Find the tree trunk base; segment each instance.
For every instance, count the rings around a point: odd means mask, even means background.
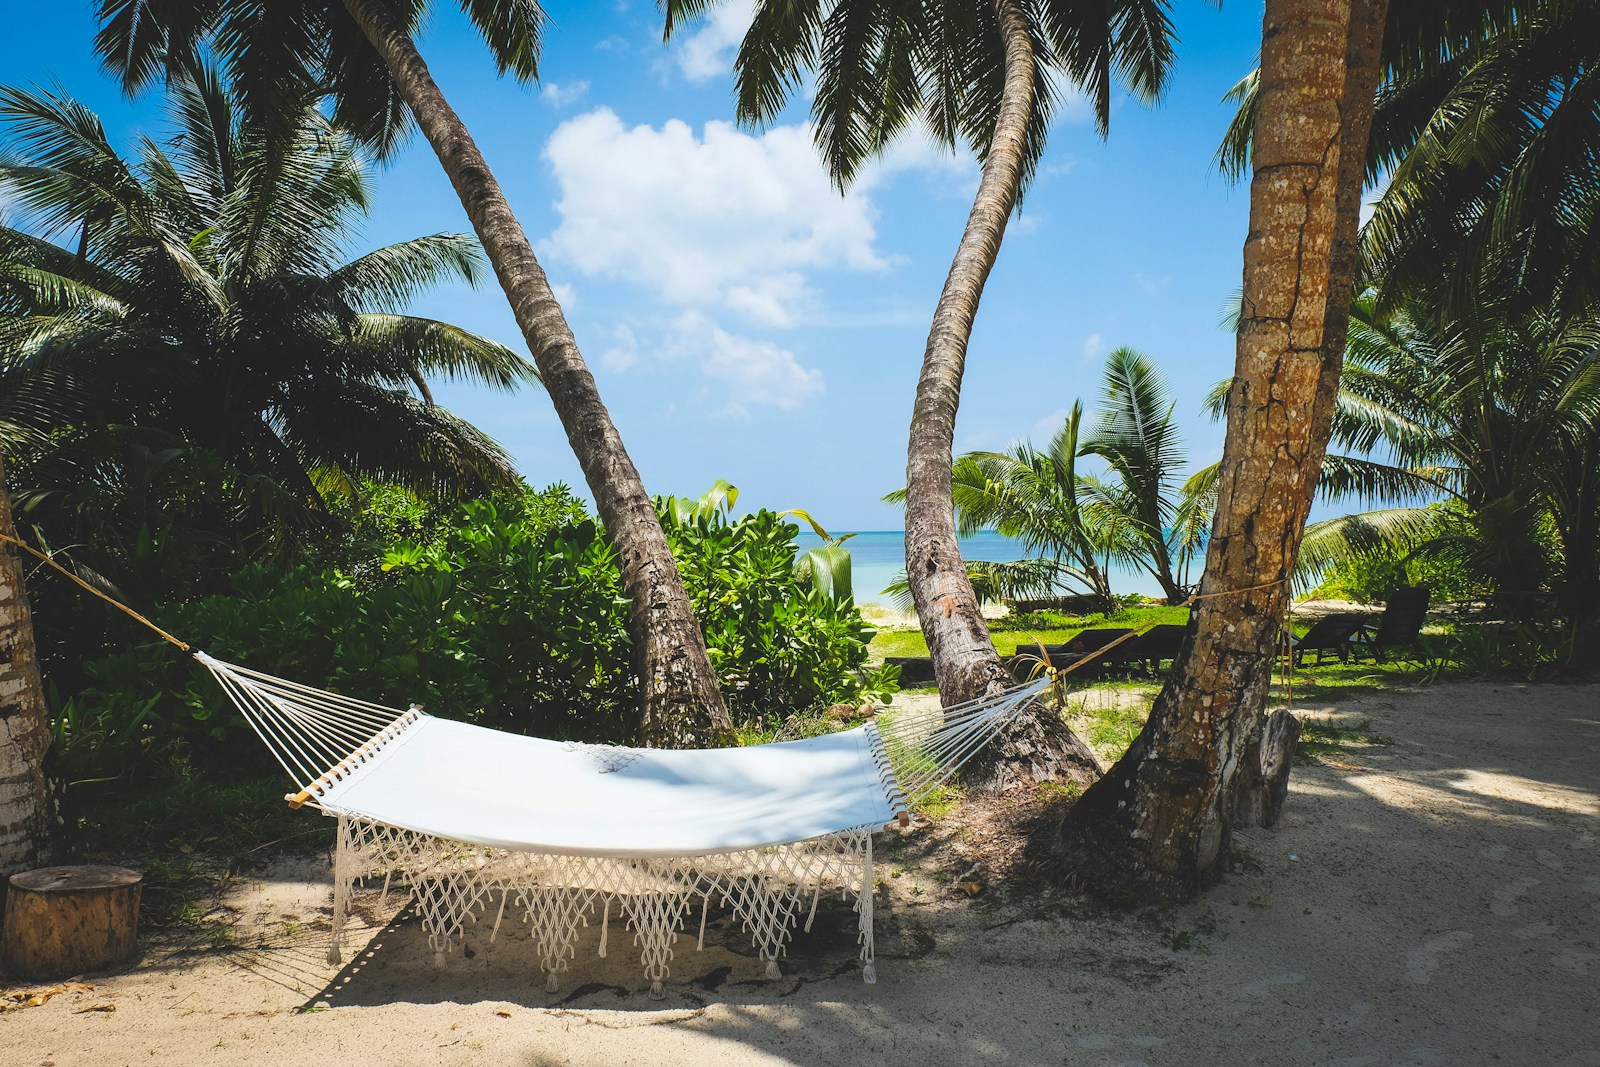
[[[1102,775],[1103,767],[1092,751],[1066,724],[1059,713],[1047,699],[1037,699],[997,735],[962,771],[961,780],[966,789],[992,794],[1002,794],[1048,782],[1071,782],[1085,789]]]
[[[11,876],[5,907],[4,935],[5,963],[11,974],[28,979],[53,979],[102,970],[128,959],[137,950],[137,922],[142,876],[133,870],[107,866],[48,867]]]
[[[1270,828],[1279,820],[1287,796],[1289,780],[1300,732],[1299,720],[1286,709],[1270,714],[1264,721],[1261,732],[1246,750],[1236,780],[1236,792],[1233,810],[1233,826],[1239,828],[1257,827]]]

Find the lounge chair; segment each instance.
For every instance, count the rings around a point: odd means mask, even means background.
[[[906,688],[921,687],[935,684],[935,674],[931,657],[909,657],[891,656],[886,658],[886,664],[900,667],[899,685]]]
[[[1332,651],[1338,654],[1340,663],[1347,662],[1352,650],[1352,640],[1367,625],[1368,617],[1360,614],[1350,613],[1335,613],[1318,618],[1304,636],[1295,638],[1291,633],[1288,637],[1288,652],[1295,667],[1301,666],[1307,653],[1315,651],[1317,664],[1321,663],[1325,652]]]
[[[1351,636],[1351,649],[1358,656],[1363,652],[1369,652],[1378,663],[1387,661],[1387,651],[1392,648],[1413,647],[1417,644],[1430,602],[1430,591],[1426,586],[1408,587],[1397,588],[1390,596],[1380,619],[1375,626],[1368,626]]]
[[[1190,627],[1184,624],[1161,624],[1153,627],[1142,636],[1119,647],[1117,651],[1132,645],[1130,656],[1144,662],[1152,674],[1159,672],[1162,663],[1176,658]]]

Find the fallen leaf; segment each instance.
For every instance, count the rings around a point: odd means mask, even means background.
[[[982,883],[977,881],[961,881],[957,883],[957,887],[969,897],[974,897],[983,891],[984,887]]]
[[[75,1010],[74,1014],[81,1014],[94,1012],[103,1013],[111,1013],[116,1011],[116,1005],[113,1003],[103,1003],[85,1007]]]
[[[510,1018],[512,1014],[508,1011],[504,1010],[498,1010],[494,1013],[498,1016],[504,1018]]]

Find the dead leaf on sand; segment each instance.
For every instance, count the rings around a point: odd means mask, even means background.
[[[111,1013],[116,1011],[116,1004],[108,1002],[88,1006],[81,1008],[75,1010],[74,1014],[95,1013]]]
[[[55,996],[65,993],[78,993],[92,991],[96,987],[87,983],[61,983],[45,989],[16,991],[0,998],[0,1012],[19,1010],[25,1008],[42,1006]]]

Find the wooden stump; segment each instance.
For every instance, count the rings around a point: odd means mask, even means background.
[[[142,877],[137,871],[111,866],[60,866],[19,873],[10,878],[4,918],[4,956],[7,969],[16,976],[31,979],[59,978],[104,969],[131,957],[137,948],[137,923]]]
[[[1270,714],[1264,722],[1261,733],[1246,750],[1237,773],[1234,815],[1234,825],[1241,828],[1258,826],[1270,828],[1277,823],[1287,797],[1289,778],[1299,737],[1299,720],[1286,709]]]

